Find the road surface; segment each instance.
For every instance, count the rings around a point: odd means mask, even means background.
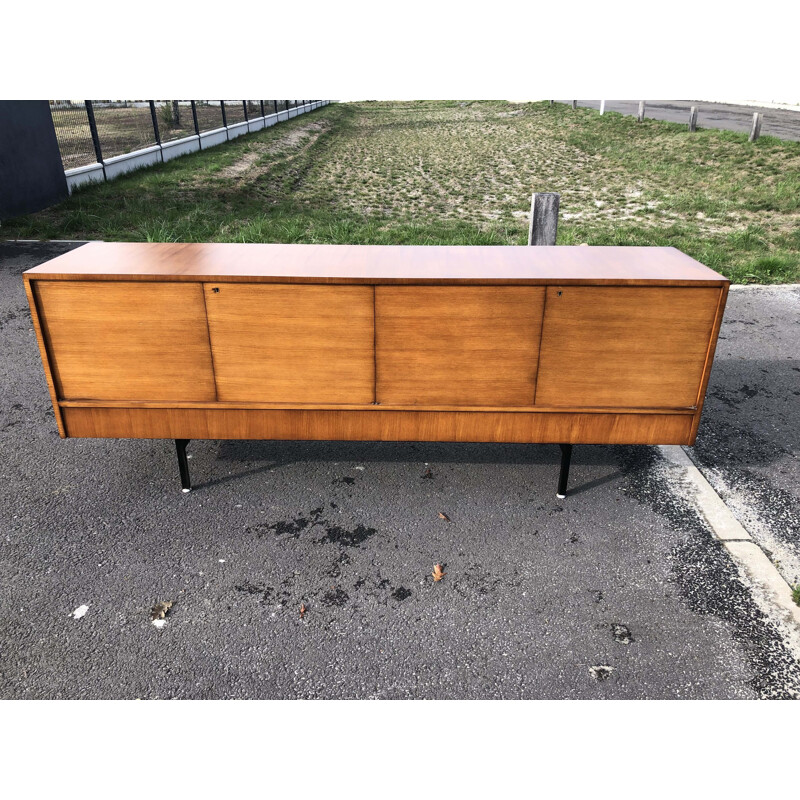
[[[699,128],[715,128],[749,133],[752,125],[753,112],[759,111],[763,114],[761,135],[767,135],[789,140],[800,141],[800,106],[797,111],[791,110],[755,107],[699,101],[671,100],[646,101],[646,118],[688,124],[690,106],[698,106],[698,119],[697,124]],[[606,100],[604,110],[637,116],[639,100]],[[579,106],[600,109],[600,100],[577,100]],[[557,101],[570,104],[572,101]]]

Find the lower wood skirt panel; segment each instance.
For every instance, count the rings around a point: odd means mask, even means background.
[[[62,411],[67,437],[99,438],[147,438],[383,441],[504,442],[599,444],[690,444],[693,415],[680,414],[465,412],[433,411],[256,409],[64,407]]]

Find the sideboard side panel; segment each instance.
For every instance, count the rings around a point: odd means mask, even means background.
[[[721,288],[717,311],[706,357],[703,376],[698,394],[697,403],[688,445],[694,445],[700,423],[702,412],[715,354],[729,290],[729,284],[727,283]]]
[[[33,325],[38,345],[53,409],[58,431],[61,438],[66,438],[66,431],[63,420],[61,410],[58,404],[58,398],[49,357],[41,324],[36,298],[33,287],[34,283],[26,276],[24,283]]]

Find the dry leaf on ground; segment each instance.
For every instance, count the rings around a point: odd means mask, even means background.
[[[431,479],[433,478],[433,474],[431,468],[427,468],[424,473],[421,477],[424,479]]]
[[[299,612],[300,618],[303,619],[306,613],[307,609],[305,605],[306,604],[301,604]]]
[[[443,512],[439,512],[438,514],[439,518],[440,518],[445,521],[449,522],[453,521],[449,518],[449,516]]]
[[[432,574],[434,582],[441,581],[445,574],[442,564],[435,564]]]
[[[155,604],[151,610],[150,616],[153,621],[165,618],[166,615],[173,605],[173,601],[160,601]]]

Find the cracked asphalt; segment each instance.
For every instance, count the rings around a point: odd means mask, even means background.
[[[0,696],[4,698],[727,698],[794,697],[800,692],[800,664],[746,582],[674,481],[655,447],[575,447],[569,497],[555,499],[559,448],[548,445],[493,445],[196,441],[189,445],[195,492],[181,494],[172,441],[59,440],[20,278],[22,271],[64,250],[68,245],[0,243]],[[797,552],[797,388],[797,287],[732,290],[700,438],[693,456],[707,473],[740,487],[744,473],[756,486],[740,503],[789,553]],[[150,623],[149,611],[157,600],[175,602],[160,630]],[[763,511],[777,491],[785,513]],[[435,563],[444,565],[445,577],[436,583],[430,575]],[[83,604],[89,609],[79,620],[70,614]]]

